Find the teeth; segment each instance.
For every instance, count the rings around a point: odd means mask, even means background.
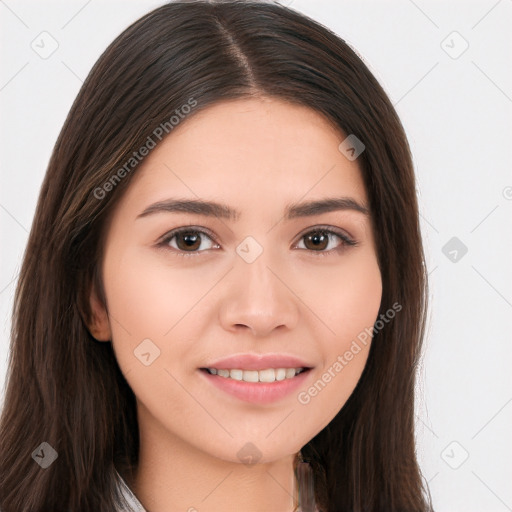
[[[281,368],[276,370],[275,371],[275,380],[280,381],[285,379],[287,375],[287,369]],[[291,370],[293,371],[296,370],[292,368]]]
[[[241,380],[248,382],[258,382],[259,380],[259,372],[255,370],[245,370],[244,372],[243,370],[243,375]],[[230,372],[230,377],[231,375],[231,370]]]
[[[240,380],[239,381],[243,379],[243,372],[242,370],[234,369],[232,370],[227,371],[229,377],[236,380]]]
[[[223,369],[208,368],[207,371],[211,374],[240,381],[251,382],[263,382],[268,383],[292,378],[303,371],[305,368],[284,368],[259,370]]]
[[[286,378],[290,378],[295,376],[295,369],[293,368],[289,369],[286,369],[286,373],[285,376]]]
[[[275,370],[273,369],[268,369],[257,372],[258,376],[258,380],[261,382],[274,382],[276,379]],[[295,376],[295,371],[294,374]]]

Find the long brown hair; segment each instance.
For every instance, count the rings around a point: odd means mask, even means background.
[[[421,475],[415,453],[414,416],[414,386],[424,331],[428,292],[412,160],[404,129],[390,101],[370,70],[343,39],[310,18],[276,3],[257,1],[202,1],[172,2],[159,7],[132,24],[111,43],[93,67],[74,102],[55,145],[42,186],[16,289],[6,392],[0,424],[0,507],[3,512],[113,511],[119,502],[114,471],[128,478],[138,463],[138,430],[134,395],[121,373],[110,343],[97,343],[87,329],[91,283],[101,288],[102,233],[106,221],[137,169],[125,167],[135,151],[144,146],[159,126],[176,116],[188,110],[181,107],[196,102],[190,115],[223,100],[263,95],[306,106],[325,116],[341,133],[355,135],[366,147],[358,159],[369,201],[383,286],[380,315],[399,303],[402,309],[393,320],[375,333],[365,369],[351,397],[331,422],[300,451],[314,471],[316,499],[321,512],[431,511],[429,491]],[[46,470],[34,462],[33,452],[44,442],[57,451],[58,459]]]

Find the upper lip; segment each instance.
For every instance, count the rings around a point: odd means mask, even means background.
[[[271,368],[311,368],[311,366],[296,356],[285,354],[238,354],[213,361],[202,368],[229,369],[260,370]]]

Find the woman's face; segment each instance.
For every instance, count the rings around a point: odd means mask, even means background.
[[[345,138],[311,109],[265,98],[218,103],[181,122],[144,160],[115,210],[106,232],[102,272],[108,314],[92,293],[91,302],[99,322],[90,330],[98,339],[111,340],[121,369],[136,396],[141,434],[158,432],[161,438],[188,445],[204,453],[232,462],[266,462],[296,453],[334,418],[350,396],[365,366],[371,339],[360,334],[371,331],[379,310],[382,288],[370,217],[353,206],[369,207],[357,160],[350,160],[337,148]],[[209,373],[205,368],[234,369],[229,378]],[[319,204],[326,200],[345,200],[332,209]],[[293,369],[310,368],[294,377]],[[188,233],[170,233],[179,228],[189,229]],[[248,356],[239,360],[221,361],[236,356]]]

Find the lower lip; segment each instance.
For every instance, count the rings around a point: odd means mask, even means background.
[[[294,377],[270,383],[264,383],[260,382],[256,383],[246,382],[211,374],[204,370],[198,370],[210,383],[225,392],[241,400],[253,403],[262,404],[267,404],[278,401],[299,388],[309,376],[310,370],[302,372]]]

